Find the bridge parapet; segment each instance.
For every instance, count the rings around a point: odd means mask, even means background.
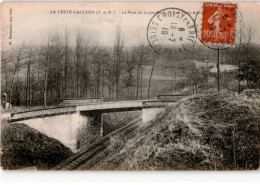
[[[92,104],[101,103],[103,102],[103,98],[101,97],[93,97],[91,98],[74,98],[62,99],[62,103],[60,104],[61,106],[72,105],[81,105]]]
[[[135,108],[133,107],[139,108],[137,107],[142,108],[143,104],[142,101],[120,101],[116,102],[104,102],[96,104],[92,104],[84,105],[77,106],[77,110],[80,111],[104,110],[108,110],[117,108]]]
[[[11,121],[18,121],[23,120],[36,118],[43,117],[53,116],[58,115],[67,114],[76,113],[76,106],[71,106],[67,107],[58,107],[52,108],[40,109],[28,111],[25,111],[13,113],[11,115]]]

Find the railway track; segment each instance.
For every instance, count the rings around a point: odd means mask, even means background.
[[[138,127],[136,124],[143,120],[142,119],[138,119],[114,131],[103,137],[97,141],[92,144],[88,145],[83,148],[78,152],[71,157],[66,160],[55,167],[51,170],[73,170],[75,169],[84,163],[90,160],[97,154],[105,149],[109,144],[109,139],[113,136],[114,136],[118,134],[126,134]]]

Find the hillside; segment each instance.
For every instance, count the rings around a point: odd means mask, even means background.
[[[1,166],[5,169],[11,170],[31,167],[35,167],[40,170],[46,170],[51,168],[64,160],[72,155],[71,150],[63,145],[62,143],[55,139],[49,137],[26,125],[22,123],[16,124],[7,123],[2,129],[1,138],[1,142],[3,149],[3,153],[1,157]]]
[[[126,138],[123,136],[111,139],[112,144],[109,149],[112,153],[106,159],[101,161],[91,168],[96,170],[100,169],[105,170],[200,170],[251,170],[259,168],[259,153],[260,133],[259,129],[260,117],[260,94],[254,91],[248,91],[244,92],[240,95],[226,91],[219,94],[214,92],[203,94],[194,95],[182,100],[175,105],[171,107],[166,108],[164,112],[158,115],[156,119],[147,124],[141,126],[131,135]]]

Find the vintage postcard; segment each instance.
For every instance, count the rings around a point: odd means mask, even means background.
[[[1,140],[0,148],[1,164],[2,170],[121,170],[125,171],[158,170],[259,170],[260,139],[260,2],[3,2],[0,9],[1,41]]]

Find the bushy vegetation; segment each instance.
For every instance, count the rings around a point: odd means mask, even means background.
[[[32,166],[36,166],[37,169],[44,170],[49,169],[66,159],[72,155],[72,153],[69,148],[65,147],[62,143],[41,133],[36,130],[31,128],[24,124],[20,123],[18,124],[9,124],[2,128],[1,138],[1,142],[3,149],[3,154],[1,158],[1,166],[5,169],[11,170],[23,168]]]
[[[93,167],[94,169],[117,170],[251,170],[259,168],[259,152],[260,134],[259,127],[260,119],[259,115],[260,107],[260,96],[259,92],[253,91],[246,91],[238,95],[234,93],[226,91],[218,94],[213,92],[206,94],[194,95],[182,100],[173,106],[166,108],[164,112],[158,115],[157,118],[145,125],[140,125],[139,129],[129,138],[124,138],[124,136],[111,139],[112,144],[110,149],[113,154],[97,165]]]
[[[106,135],[113,131],[122,127],[129,123],[131,121],[135,119],[140,118],[141,120],[141,112],[139,111],[127,111],[129,112],[125,112],[107,113],[103,114],[103,119],[104,131],[104,135]]]

